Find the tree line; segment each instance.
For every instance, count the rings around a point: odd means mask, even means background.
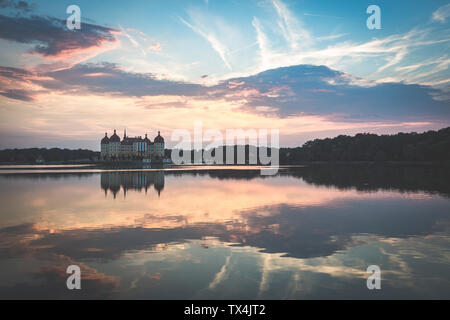
[[[400,133],[392,135],[381,135],[366,133],[359,133],[354,136],[340,135],[334,138],[318,139],[308,141],[300,147],[279,149],[280,164],[293,164],[301,162],[318,161],[426,161],[450,161],[450,127],[435,131],[429,131],[422,133]],[[100,152],[83,149],[74,150],[55,148],[48,149],[44,148],[31,148],[27,149],[12,149],[0,150],[0,163],[35,163],[40,160],[47,162],[92,161],[100,158]],[[244,148],[246,163],[249,163],[250,155],[256,157],[259,164],[259,148],[247,146],[229,146],[234,149],[234,164],[237,160],[237,153],[240,148]],[[195,154],[204,154],[205,150],[190,150],[185,152],[190,153],[191,162],[194,162]],[[171,152],[183,152],[184,151],[166,149],[165,158],[171,158]],[[224,147],[223,158],[223,163],[226,163],[226,151]],[[215,156],[214,149],[211,156]]]
[[[280,164],[291,164],[314,161],[332,161],[336,162],[357,161],[450,161],[450,127],[436,131],[430,131],[423,133],[400,133],[392,135],[381,135],[366,133],[359,133],[354,136],[340,135],[334,138],[317,139],[306,142],[303,146],[292,148],[279,148],[279,154]],[[233,163],[237,163],[237,153],[240,148],[244,148],[246,163],[249,164],[250,155],[257,159],[259,165],[259,148],[246,145],[244,146],[231,146],[223,147],[223,163],[226,163],[226,148],[234,149],[234,159]],[[184,151],[190,153],[191,162],[194,162],[196,154],[199,159],[199,154],[205,154],[205,150],[168,150],[165,155],[170,157],[171,152],[176,152],[182,155]],[[216,150],[213,150],[211,154],[215,156]],[[270,149],[267,151],[270,158]],[[262,152],[266,155],[266,149]]]
[[[51,149],[43,148],[29,148],[25,149],[10,149],[0,150],[0,162],[5,163],[36,163],[40,161],[47,162],[59,162],[82,161],[89,162],[98,159],[100,156],[100,152],[84,149],[70,150],[72,149],[49,148]]]
[[[340,135],[334,138],[318,139],[306,142],[303,146],[295,148],[282,148],[280,151],[280,163],[291,163],[305,161],[450,161],[450,127],[436,131],[428,131],[420,134],[415,132],[409,133],[400,133],[392,135],[380,135],[365,133],[361,133],[354,136]]]

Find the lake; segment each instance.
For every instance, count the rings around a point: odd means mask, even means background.
[[[34,170],[4,169],[0,171],[0,298],[113,299],[441,299],[450,299],[450,169],[441,167],[425,166],[326,165],[303,167],[282,167],[276,176],[262,176],[257,168],[224,168],[213,170],[209,167],[190,168],[185,170],[103,170],[85,169]],[[70,264],[81,267],[81,290],[68,290],[66,269]],[[381,290],[368,290],[366,281],[370,274],[365,271],[370,265],[378,265],[381,271]]]

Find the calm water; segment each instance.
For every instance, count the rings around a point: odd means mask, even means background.
[[[261,177],[258,170],[234,170],[99,172],[80,171],[16,173],[6,170],[0,171],[0,298],[62,298],[229,299],[249,299],[441,298],[450,299],[450,173],[448,169],[417,167],[380,168],[376,167],[340,167],[286,168],[274,177]],[[82,290],[69,292],[66,287],[66,267],[73,264],[80,265],[82,272]],[[368,290],[366,286],[366,268],[370,265],[381,266],[382,290]]]

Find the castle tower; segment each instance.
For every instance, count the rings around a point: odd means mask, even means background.
[[[109,157],[109,144],[110,140],[107,135],[107,132],[105,132],[105,136],[104,137],[101,141],[101,159],[105,160],[106,159]]]

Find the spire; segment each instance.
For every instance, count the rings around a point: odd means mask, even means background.
[[[158,137],[160,135],[160,131],[158,131]]]
[[[124,129],[124,140],[126,137],[126,129]]]
[[[116,134],[116,129],[114,129],[114,134]]]
[[[105,137],[107,137],[107,132],[105,132]]]

